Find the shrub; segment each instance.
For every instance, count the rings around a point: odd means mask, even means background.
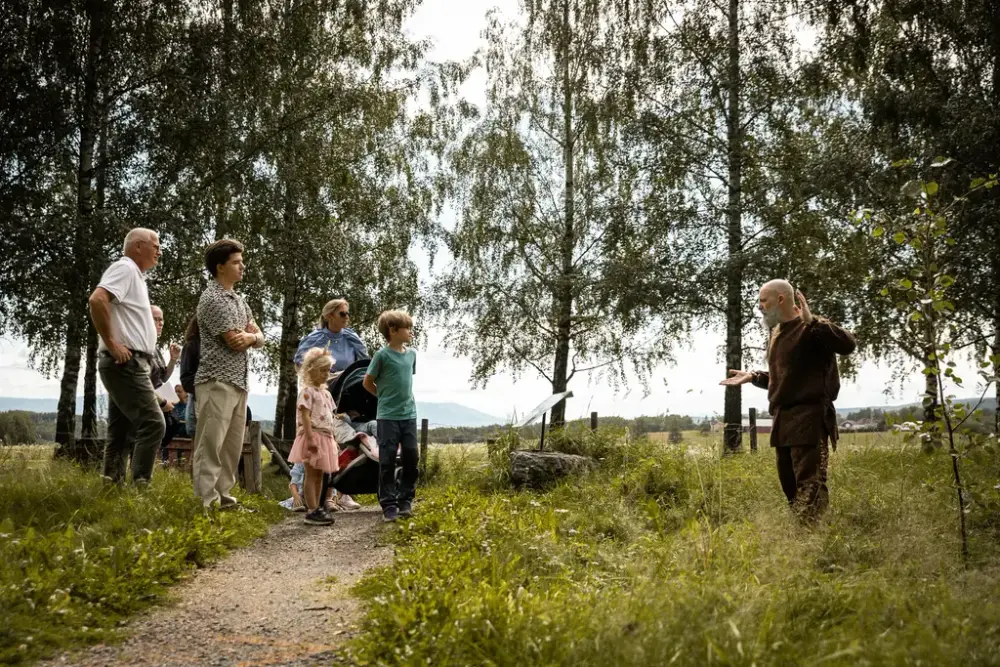
[[[0,445],[36,444],[37,440],[37,434],[34,422],[29,414],[23,411],[0,412]]]

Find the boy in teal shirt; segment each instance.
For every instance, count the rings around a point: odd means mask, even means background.
[[[413,320],[407,313],[400,311],[385,311],[379,316],[378,327],[388,344],[375,353],[369,365],[363,382],[365,389],[377,397],[377,438],[380,455],[379,499],[385,521],[394,521],[399,517],[411,516],[418,470],[419,452],[417,442],[416,409],[412,389],[412,377],[415,372],[416,354],[408,345],[412,339]],[[402,472],[400,483],[396,485],[395,474],[397,448],[401,450]]]

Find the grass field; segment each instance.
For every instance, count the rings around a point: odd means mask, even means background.
[[[830,460],[831,511],[819,527],[806,529],[791,516],[777,483],[773,454],[764,442],[758,454],[719,458],[717,438],[687,433],[682,447],[651,441],[590,443],[603,459],[600,471],[584,479],[574,479],[544,493],[511,491],[498,484],[482,446],[434,448],[436,478],[420,491],[417,517],[392,530],[398,548],[393,577],[376,571],[355,589],[368,603],[363,633],[352,646],[351,664],[600,665],[1000,665],[1000,550],[995,505],[974,503],[969,512],[971,563],[964,568],[960,555],[956,502],[946,453],[925,454],[889,434],[850,434]],[[995,457],[984,463],[965,462],[966,475],[981,497],[997,496],[998,466]]]
[[[149,489],[141,494],[132,488],[105,488],[97,473],[84,471],[67,463],[52,460],[52,446],[3,447],[0,456],[0,664],[20,664],[67,648],[116,639],[119,622],[162,598],[171,584],[194,569],[223,556],[229,549],[243,545],[266,531],[269,523],[283,516],[285,511],[265,497],[241,497],[246,504],[258,510],[255,514],[224,513],[204,517],[186,473],[158,470]],[[288,484],[279,480],[278,491]]]
[[[955,496],[946,453],[925,454],[889,434],[850,434],[830,460],[831,510],[820,527],[805,529],[792,517],[778,488],[772,451],[762,440],[760,453],[721,458],[719,436],[685,433],[682,445],[669,445],[661,435],[635,440],[606,432],[581,439],[547,438],[547,446],[582,452],[600,459],[599,471],[540,493],[507,489],[485,445],[432,445],[416,518],[387,529],[386,538],[398,544],[392,577],[376,570],[355,588],[366,604],[362,633],[349,647],[348,664],[605,665],[983,665],[1000,664],[1000,511],[996,455],[963,462],[975,500],[969,510],[971,562],[965,568],[960,557]],[[265,472],[265,496],[243,500],[261,511],[252,515],[202,516],[185,473],[159,470],[148,492],[102,488],[97,475],[51,459],[51,445],[0,449],[0,663],[27,662],[60,649],[115,639],[120,621],[162,598],[171,584],[193,569],[260,535],[284,513],[271,501],[284,497],[287,480]]]

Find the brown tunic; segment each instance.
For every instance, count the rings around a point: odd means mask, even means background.
[[[840,385],[836,354],[846,355],[854,351],[857,343],[851,333],[823,318],[815,318],[808,324],[797,318],[780,325],[779,331],[772,339],[768,353],[768,372],[753,373],[753,384],[768,391],[769,409],[773,422],[771,445],[775,447],[819,445],[828,436],[835,444],[838,438],[836,415],[833,404],[839,393]]]

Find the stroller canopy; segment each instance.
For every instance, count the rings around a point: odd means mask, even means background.
[[[377,399],[363,387],[363,379],[371,359],[359,359],[349,366],[339,377],[329,382],[328,387],[337,407],[337,412],[357,412],[359,416],[355,417],[354,420],[367,422],[375,419],[377,411]]]

